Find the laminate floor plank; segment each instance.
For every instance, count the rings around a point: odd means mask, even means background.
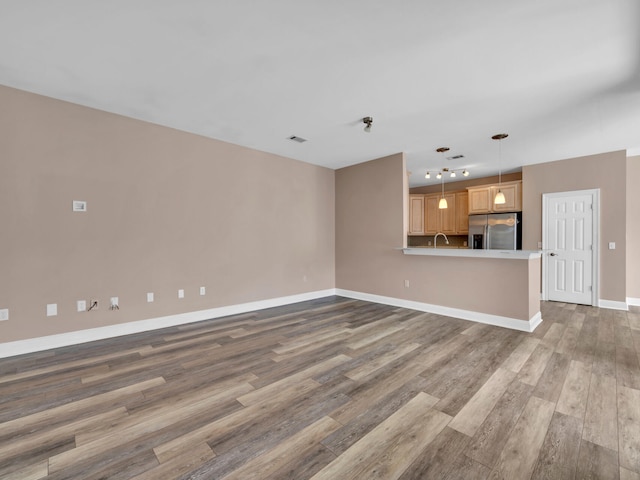
[[[445,478],[456,467],[450,459],[460,457],[471,439],[470,437],[448,427],[445,427],[425,449],[403,473],[398,480],[419,480],[432,478],[437,479]]]
[[[591,377],[591,366],[577,361],[571,360],[565,381],[556,406],[556,410],[565,414],[574,416],[578,418],[583,418],[587,406],[587,402]]]
[[[618,423],[617,404],[616,381],[610,377],[591,374],[591,379],[587,404],[584,420],[583,439],[612,450],[618,451]]]
[[[432,402],[427,394],[421,393],[415,397],[315,475],[311,478],[317,480],[352,479],[397,478],[420,455],[423,450],[447,424],[451,420],[449,416],[431,408]],[[413,448],[403,448],[410,443]]]
[[[48,463],[46,459],[32,464],[10,473],[6,473],[1,476],[5,480],[39,480],[45,478],[48,474]]]
[[[603,479],[618,480],[620,472],[618,463],[617,452],[587,441],[583,439],[581,442],[575,479]]]
[[[198,479],[245,478],[306,480],[310,478],[350,479],[453,479],[520,478],[533,479],[640,478],[640,308],[624,312],[558,302],[541,302],[543,324],[532,334],[397,307],[332,296],[325,298],[8,358],[0,360],[0,479]]]
[[[620,467],[620,480],[640,480],[640,473],[634,472],[627,469],[623,467]]]
[[[640,474],[640,390],[633,389],[618,385],[618,394],[617,398],[618,412],[619,450],[619,456],[620,466]]]
[[[616,377],[619,385],[635,389],[640,389],[640,362],[635,348],[631,348],[620,346],[616,346]]]
[[[533,337],[524,337],[519,345],[505,361],[502,367],[511,370],[517,374],[541,341]]]
[[[508,439],[494,468],[489,478],[513,479],[518,478],[529,478],[533,472],[541,448],[554,412],[554,403],[532,396],[525,407]]]
[[[466,404],[458,414],[453,419],[449,425],[449,427],[467,435],[473,437],[480,426],[482,424],[515,377],[515,373],[503,368],[499,368],[470,400]]]
[[[566,355],[554,352],[550,358],[544,371],[539,379],[533,394],[538,397],[556,403],[561,393],[570,365],[570,357]]]
[[[297,455],[305,455],[311,450],[323,439],[341,426],[340,424],[329,417],[324,417],[309,426],[296,433],[270,450],[248,462],[224,477],[225,480],[240,480],[253,479],[260,480],[267,476],[271,475],[286,466],[293,458],[292,451]]]
[[[532,387],[515,380],[510,385],[477,431],[465,453],[470,458],[490,468],[494,466],[500,456],[503,447],[531,396]]]
[[[413,398],[419,393],[423,391],[426,381],[423,377],[416,376],[398,389],[391,392],[376,403],[349,422],[323,440],[322,444],[329,448],[334,455],[339,455],[346,450],[383,421]],[[438,399],[431,397],[432,406],[436,404]]]
[[[616,348],[615,343],[612,342],[598,341],[594,353],[592,368],[592,372],[595,374],[613,377],[616,377]]]
[[[537,463],[531,478],[536,479],[574,479],[576,471],[583,424],[581,419],[555,412],[553,416],[538,458]]]
[[[518,379],[522,382],[534,386],[536,386],[545,369],[551,357],[554,352],[552,348],[544,343],[539,343],[520,370],[518,374]]]

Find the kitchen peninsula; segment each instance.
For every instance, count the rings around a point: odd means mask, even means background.
[[[433,298],[434,304],[422,305],[422,310],[524,331],[531,332],[542,322],[540,310],[540,251],[510,250],[483,250],[448,248],[418,248],[402,248],[403,255],[411,265],[411,273],[420,272],[429,277],[429,282],[423,285],[428,289],[423,294],[428,298]]]

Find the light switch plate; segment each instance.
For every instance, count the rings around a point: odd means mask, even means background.
[[[83,312],[87,310],[86,301],[84,300],[78,300],[77,303],[77,311],[79,312]]]
[[[147,295],[147,302],[150,303],[154,302],[154,293],[152,292],[148,292]]]
[[[609,242],[608,247],[611,250],[615,250],[616,248],[616,243],[614,242]]]
[[[203,286],[201,286],[199,290],[200,295],[202,296],[206,295],[206,288]]]
[[[57,304],[47,304],[46,309],[46,315],[49,316],[57,316]]]
[[[5,321],[9,320],[9,309],[0,309],[0,321]]]
[[[85,201],[73,200],[72,206],[73,212],[86,212],[87,210],[87,202]]]
[[[178,292],[178,298],[184,298],[184,291],[183,289],[179,289]]]

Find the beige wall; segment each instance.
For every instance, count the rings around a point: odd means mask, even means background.
[[[627,157],[627,174],[626,178],[627,192],[627,255],[627,297],[635,299],[640,299],[640,193],[640,156]]]
[[[404,199],[403,179],[405,168],[403,154],[399,154],[341,169],[336,171],[336,284],[337,288],[501,316],[529,321],[539,310],[539,275],[535,274],[539,262],[524,260],[503,260],[421,256],[406,256],[397,248],[402,247],[404,234],[402,210]],[[409,288],[405,288],[405,280],[409,280]],[[532,276],[536,282],[532,286]]]
[[[538,242],[542,242],[542,194],[589,189],[600,189],[601,244],[600,253],[600,299],[621,302],[626,300],[626,200],[626,186],[624,178],[627,164],[625,151],[607,153],[523,167],[523,249],[536,249]],[[616,242],[616,250],[607,250],[608,242]]]
[[[10,308],[10,321],[0,322],[0,343],[325,289],[334,288],[334,174],[331,170],[0,86],[0,308]],[[76,300],[100,299],[99,311],[76,313]],[[89,204],[87,213],[71,213],[72,200],[85,200]],[[45,317],[46,303],[58,303],[58,317]],[[120,311],[108,311],[108,298],[119,296]],[[155,292],[155,303],[146,303],[146,292]],[[206,286],[207,296],[198,296],[198,287]],[[178,300],[177,289],[185,289],[186,298]]]

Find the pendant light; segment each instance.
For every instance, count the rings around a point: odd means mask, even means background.
[[[494,204],[498,205],[505,204],[506,200],[504,194],[501,190],[501,140],[508,137],[508,134],[504,133],[492,135],[491,139],[498,140],[499,146],[499,180],[498,191],[494,199]]]
[[[448,207],[447,201],[444,197],[444,179],[442,175],[440,174],[441,181],[442,187],[442,195],[438,205],[439,210],[440,209],[447,209]],[[450,149],[447,147],[439,147],[436,151],[442,154],[443,157],[444,153],[445,152],[446,152]]]

